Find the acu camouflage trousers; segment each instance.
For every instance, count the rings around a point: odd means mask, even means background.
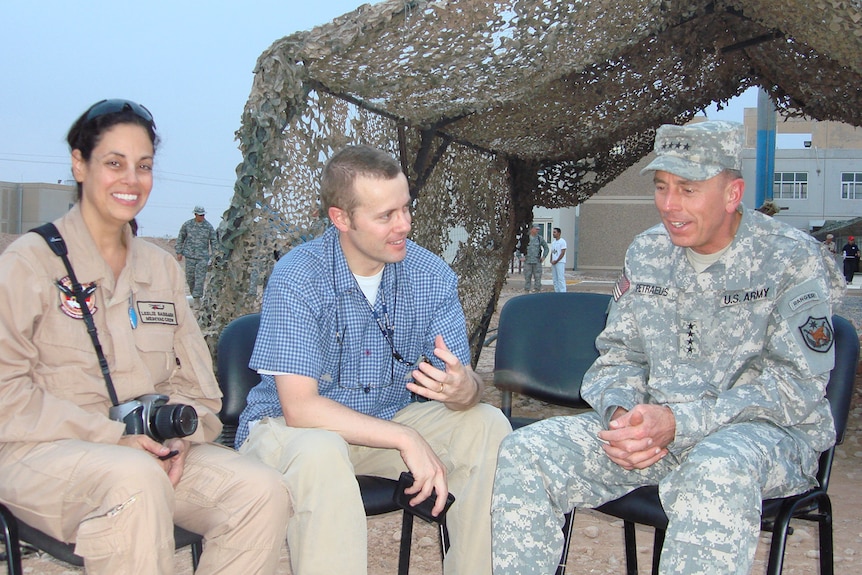
[[[533,285],[532,291],[537,292],[542,291],[542,287],[541,280],[542,282],[543,264],[540,262],[536,263],[524,263],[524,269],[525,285],[524,290],[528,293],[531,289],[531,282]]]
[[[201,298],[203,294],[205,281],[208,267],[208,258],[187,258],[185,260],[185,273],[186,279],[191,295],[195,298]]]
[[[760,531],[761,499],[800,493],[816,482],[812,475],[818,455],[789,435],[785,430],[764,422],[739,423],[721,429],[678,457],[671,453],[648,469],[627,471],[611,461],[601,449],[597,435],[603,426],[599,416],[593,412],[582,415],[552,418],[517,430],[503,441],[499,455],[492,502],[493,574],[498,575],[554,574],[562,551],[564,514],[576,507],[594,508],[647,484],[658,484],[661,501],[669,520],[660,566],[661,574],[690,575],[749,574],[752,565]]]

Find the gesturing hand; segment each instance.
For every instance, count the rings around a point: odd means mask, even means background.
[[[435,339],[435,346],[434,355],[445,363],[445,369],[441,370],[426,362],[420,363],[416,370],[412,373],[414,381],[407,384],[407,389],[420,396],[445,403],[451,409],[457,410],[470,408],[478,401],[479,389],[478,378],[470,367],[463,365],[457,357],[448,349],[442,336],[438,335]]]

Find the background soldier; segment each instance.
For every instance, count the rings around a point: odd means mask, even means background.
[[[550,251],[547,243],[542,236],[538,234],[538,226],[532,226],[530,230],[529,237],[525,253],[525,265],[524,269],[525,281],[525,292],[530,292],[531,278],[533,281],[533,292],[541,292],[542,265],[545,258]]]
[[[197,205],[194,209],[194,218],[187,221],[182,225],[178,235],[176,246],[177,261],[181,261],[186,257],[185,270],[186,280],[194,300],[195,306],[199,305],[203,292],[208,263],[216,245],[216,234],[214,228],[205,218],[205,208]]]

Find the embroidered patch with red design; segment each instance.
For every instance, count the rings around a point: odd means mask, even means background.
[[[826,317],[822,317],[816,318],[809,316],[805,323],[798,327],[806,344],[811,350],[821,353],[825,353],[829,351],[833,345],[834,337],[833,329]]]
[[[83,313],[79,304],[73,293],[71,281],[68,276],[56,281],[56,284],[59,290],[60,306],[61,311],[68,316],[74,319],[83,319]],[[97,310],[95,294],[97,287],[94,281],[87,284],[82,285],[86,303],[91,315],[95,314]]]
[[[630,282],[626,276],[623,271],[613,288],[613,297],[615,302],[619,300],[630,288],[631,286]]]

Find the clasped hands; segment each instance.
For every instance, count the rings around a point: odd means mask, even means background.
[[[609,429],[599,432],[598,436],[602,442],[602,448],[612,461],[627,470],[644,469],[652,465],[667,455],[667,447],[675,438],[675,419],[672,411],[667,406],[648,404],[640,404],[628,411],[619,407],[612,416]]]

